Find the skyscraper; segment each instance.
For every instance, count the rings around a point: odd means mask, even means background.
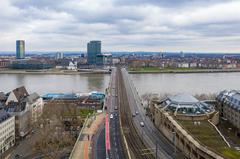
[[[63,59],[64,57],[64,53],[62,52],[57,52],[55,56],[55,57],[58,61],[58,59]]]
[[[25,41],[23,40],[17,40],[16,43],[16,58],[19,59],[24,59],[25,57]]]
[[[88,58],[87,56],[87,61],[89,65],[96,65],[97,63],[97,56],[100,55],[101,55],[101,41],[90,41],[87,45],[87,52]]]

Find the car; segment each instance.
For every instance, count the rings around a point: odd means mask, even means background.
[[[119,108],[116,106],[113,108],[116,110]]]
[[[134,113],[133,112],[132,117],[135,117],[137,115]]]
[[[136,115],[140,114],[138,113],[140,112],[136,111]]]
[[[113,119],[113,114],[111,114],[110,117],[110,119]]]
[[[140,126],[143,127],[144,127],[144,122],[140,122]]]

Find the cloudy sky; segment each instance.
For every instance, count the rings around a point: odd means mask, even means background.
[[[27,51],[80,51],[86,51],[86,43],[91,40],[102,40],[103,46],[103,51],[185,51],[208,52],[240,52],[240,0],[140,0],[0,0],[0,50],[5,51],[15,51],[15,39],[24,39],[26,42]]]

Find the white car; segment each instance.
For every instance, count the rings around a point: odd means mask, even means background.
[[[111,114],[110,117],[110,119],[113,119],[113,114]]]
[[[144,122],[140,122],[141,127],[144,127]]]

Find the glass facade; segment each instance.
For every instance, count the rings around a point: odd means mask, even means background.
[[[101,55],[101,41],[90,41],[87,45],[87,52],[88,58],[87,56],[87,61],[89,65],[95,65],[99,62],[96,61],[100,58],[97,58],[98,55]]]
[[[24,59],[25,57],[25,41],[23,40],[17,40],[16,43],[16,58],[19,59]]]

